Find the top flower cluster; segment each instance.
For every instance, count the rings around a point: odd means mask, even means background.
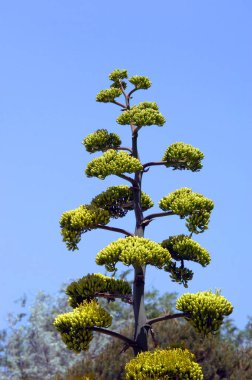
[[[136,75],[128,78],[127,70],[123,69],[123,70],[116,69],[109,75],[109,79],[113,81],[109,89],[102,90],[97,94],[96,99],[99,102],[110,103],[116,103],[123,107],[123,112],[117,119],[118,124],[125,125],[133,125],[138,127],[154,125],[162,126],[165,122],[165,118],[159,111],[157,104],[153,102],[143,102],[130,108],[129,102],[131,98],[131,94],[136,91],[141,89],[144,90],[148,89],[151,85],[151,81],[148,77]],[[134,87],[127,95],[125,92],[127,85],[126,78]],[[126,102],[125,104],[119,103],[115,99],[124,94]]]

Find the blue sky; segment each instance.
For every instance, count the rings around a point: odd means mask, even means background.
[[[109,86],[107,76],[114,68],[127,68],[130,75],[148,75],[153,83],[152,89],[137,94],[135,101],[156,101],[167,120],[164,127],[148,127],[142,130],[139,138],[142,161],[159,160],[167,146],[176,141],[183,141],[199,148],[205,153],[204,168],[200,173],[174,172],[160,167],[152,168],[144,180],[143,188],[156,202],[163,196],[181,187],[189,187],[214,200],[215,206],[209,230],[195,239],[211,252],[212,262],[206,269],[194,264],[195,274],[188,291],[192,292],[218,288],[235,306],[233,317],[239,328],[245,325],[247,315],[252,315],[250,299],[252,258],[250,245],[251,223],[251,170],[252,72],[251,27],[252,5],[249,0],[163,1],[128,1],[125,5],[117,1],[49,0],[27,1],[10,0],[0,3],[0,41],[1,51],[0,72],[0,127],[2,184],[0,189],[1,209],[0,229],[1,239],[1,266],[0,287],[1,293],[0,324],[5,327],[7,313],[15,308],[14,300],[26,293],[31,301],[39,289],[55,294],[63,282],[80,277],[90,272],[105,271],[94,263],[96,253],[107,244],[122,236],[104,231],[93,231],[84,235],[78,253],[68,252],[61,240],[58,222],[62,212],[90,202],[92,197],[110,185],[124,184],[115,177],[109,177],[106,181],[84,177],[84,169],[91,158],[81,144],[83,137],[99,128],[106,128],[121,135],[125,146],[131,141],[128,127],[116,125],[115,120],[120,111],[116,106],[95,103],[96,92]],[[153,222],[146,231],[146,236],[158,242],[174,234],[186,232],[184,222],[172,216]],[[147,285],[159,288],[161,292],[176,291],[182,294],[185,290],[180,285],[172,283],[166,273],[148,269]],[[133,218],[129,214],[123,221],[111,223],[133,230]]]

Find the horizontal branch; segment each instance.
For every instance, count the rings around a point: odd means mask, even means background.
[[[152,319],[146,322],[147,327],[148,326],[157,323],[161,321],[173,319],[180,318],[184,318],[189,317],[189,314],[187,313],[176,313],[174,314],[168,314],[155,318]]]
[[[165,161],[162,161],[158,162],[149,162],[143,165],[144,170],[146,167],[154,166],[167,165],[167,162]]]
[[[154,213],[147,216],[143,219],[141,224],[143,225],[147,225],[154,219],[158,217],[162,217],[167,216],[174,215],[176,214],[172,211],[168,211],[166,212]]]
[[[124,111],[126,108],[126,106],[121,103],[114,100],[111,102],[123,108]]]
[[[135,180],[132,178],[123,174],[117,174],[117,176],[128,181],[134,186],[135,184]]]
[[[137,345],[135,341],[119,333],[115,332],[111,330],[100,327],[95,327],[96,326],[92,327],[86,327],[86,329],[87,329],[101,333],[107,335],[117,338],[123,341],[128,345],[132,347],[136,347]]]
[[[170,161],[163,161],[153,162],[149,162],[143,165],[143,167],[144,169],[151,166],[159,166],[163,165],[167,167],[173,167],[180,166],[180,165],[185,163],[187,161],[185,160],[181,160],[176,162]]]
[[[126,303],[133,304],[132,296],[126,295],[115,294],[107,293],[101,293],[97,292],[93,295],[96,297],[101,297],[109,299],[112,299],[119,298],[125,301]]]
[[[121,233],[127,236],[132,236],[134,235],[129,232],[123,229],[110,226],[107,226],[99,224],[98,223],[97,228],[111,231]]]

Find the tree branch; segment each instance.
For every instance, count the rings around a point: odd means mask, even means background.
[[[150,329],[151,336],[154,344],[155,349],[158,345],[158,342],[157,342],[154,330],[151,328]]]
[[[176,214],[172,211],[166,211],[168,212],[154,213],[149,215],[145,217],[142,221],[142,225],[148,225],[154,218],[167,216],[174,215]]]
[[[113,294],[109,293],[101,293],[97,292],[93,295],[96,297],[101,297],[109,299],[112,299],[119,298],[125,301],[126,303],[133,304],[133,301],[132,296],[128,295]]]
[[[171,161],[167,161],[151,162],[147,163],[143,165],[144,170],[147,167],[153,166],[164,165],[168,167],[175,167],[180,165],[186,162],[186,160],[182,160],[175,162]]]
[[[121,103],[114,100],[111,102],[123,108],[124,111],[126,108],[126,106]]]
[[[151,325],[159,322],[162,321],[172,319],[179,318],[183,317],[184,318],[191,316],[187,313],[176,313],[174,314],[167,314],[156,318],[150,319],[152,320],[147,321],[146,326],[151,326]]]
[[[111,231],[121,233],[127,236],[132,236],[134,235],[129,232],[123,229],[110,226],[107,226],[99,224],[98,223],[97,228]]]
[[[118,147],[117,150],[122,150],[129,151],[132,155],[132,149],[128,147]]]
[[[125,107],[127,110],[128,106],[128,101],[127,94],[125,92],[124,88],[122,84],[122,82],[119,78],[119,81],[121,89],[126,101],[126,107]]]
[[[129,181],[134,187],[135,183],[135,180],[132,178],[123,174],[117,174],[117,176],[123,179]]]
[[[162,161],[158,162],[150,162],[143,165],[144,170],[146,167],[154,166],[163,165],[167,165],[167,161]]]
[[[133,93],[138,90],[136,87],[135,88],[131,90],[128,94],[129,99]]]
[[[107,335],[117,338],[127,343],[128,345],[132,347],[136,347],[137,345],[135,341],[119,333],[101,327],[97,327],[96,326],[92,327],[86,327],[86,329],[87,329],[101,333]]]
[[[135,132],[138,133],[139,131],[142,127],[143,126],[138,126],[137,128],[136,126]]]
[[[135,136],[136,133],[137,135],[137,129],[132,122],[130,125],[132,133],[132,138],[136,137]]]

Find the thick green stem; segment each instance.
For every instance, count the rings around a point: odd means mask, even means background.
[[[144,300],[145,280],[145,266],[135,266],[134,269],[133,299],[133,304],[135,324],[134,339],[136,345],[134,348],[134,354],[136,355],[141,352],[148,350],[148,328],[146,327],[146,323],[147,319],[146,316]],[[134,203],[134,208],[136,223],[135,232],[135,236],[142,237],[144,236],[144,230],[145,226],[142,224],[143,216],[141,201],[141,192],[142,172],[135,172],[135,185],[132,187]],[[132,154],[134,157],[139,159],[139,156],[137,146],[137,134],[135,130],[132,135]],[[132,131],[134,131],[134,127],[131,125]]]
[[[146,324],[147,320],[145,310],[144,300],[145,272],[145,267],[135,267],[134,269],[135,275],[133,287],[133,303],[135,323],[134,340],[136,342],[136,346],[134,348],[134,354],[136,355],[141,352],[148,350],[148,328]]]

